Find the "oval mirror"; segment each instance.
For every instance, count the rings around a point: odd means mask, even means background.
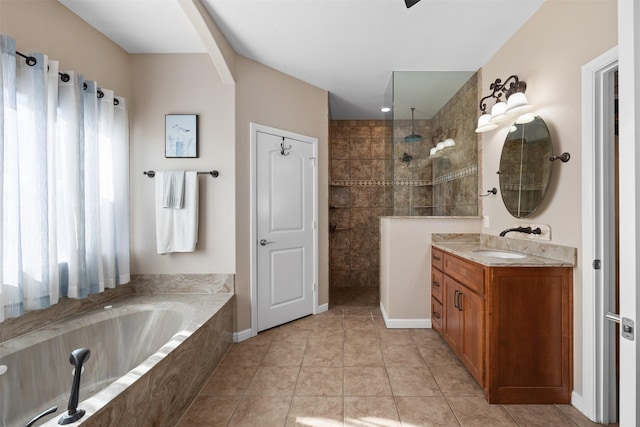
[[[518,218],[525,218],[533,214],[539,207],[544,199],[550,182],[552,163],[549,159],[552,155],[552,143],[549,131],[544,121],[538,116],[527,115],[515,121],[509,131],[504,144],[500,160],[499,181],[501,195],[505,206],[511,215]]]

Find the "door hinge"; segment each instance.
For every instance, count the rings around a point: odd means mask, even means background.
[[[593,269],[598,270],[602,269],[601,268],[601,260],[599,259],[595,259],[592,264],[593,268]]]
[[[317,292],[318,291],[317,287],[317,283],[315,281],[313,284],[313,288],[314,292]]]
[[[314,168],[316,165],[316,159],[317,158],[313,157],[308,158],[311,160],[311,163]]]
[[[314,231],[317,227],[317,223],[314,219],[314,221],[312,221],[312,228]]]

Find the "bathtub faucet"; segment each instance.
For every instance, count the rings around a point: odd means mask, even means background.
[[[85,411],[81,409],[77,409],[79,397],[80,380],[81,376],[83,362],[89,359],[90,355],[90,350],[86,348],[80,348],[72,351],[70,355],[70,362],[74,367],[74,377],[67,411],[59,418],[58,423],[62,425],[69,424],[78,420],[84,416]]]

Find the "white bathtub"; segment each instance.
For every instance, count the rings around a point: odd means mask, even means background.
[[[79,408],[86,410],[86,415],[71,426],[90,421],[102,425],[173,425],[190,400],[201,385],[199,377],[208,376],[219,360],[212,366],[212,361],[203,359],[201,353],[223,355],[231,339],[230,319],[221,326],[214,321],[215,315],[225,306],[230,315],[230,294],[196,295],[146,295],[131,297],[24,335],[0,344],[0,426],[23,427],[34,416],[54,405],[58,405],[58,412],[42,420],[49,420],[46,425],[57,425],[57,419],[66,411],[73,375],[69,357],[71,350],[83,347],[91,349],[90,358],[85,361],[81,381]],[[197,334],[201,339],[192,339],[186,344],[197,346],[191,349],[180,349],[183,355],[175,355],[188,339]],[[146,400],[148,408],[138,407],[133,410],[129,406]],[[184,354],[195,353],[193,361],[185,360]],[[181,386],[175,380],[182,376],[187,383]],[[136,391],[134,386],[141,381],[145,384],[137,384],[141,392]],[[200,365],[205,372],[199,372]]]

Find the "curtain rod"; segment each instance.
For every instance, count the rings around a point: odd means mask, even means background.
[[[35,57],[26,55],[16,50],[16,54],[24,58],[27,65],[30,66],[34,66],[37,64],[37,60]],[[69,74],[63,73],[58,72],[60,79],[64,82],[69,82],[70,78]],[[97,93],[97,98],[104,98],[104,92],[98,88]],[[119,105],[119,100],[114,97],[114,101],[113,102],[115,106]],[[83,82],[83,90],[87,90],[87,84]]]

